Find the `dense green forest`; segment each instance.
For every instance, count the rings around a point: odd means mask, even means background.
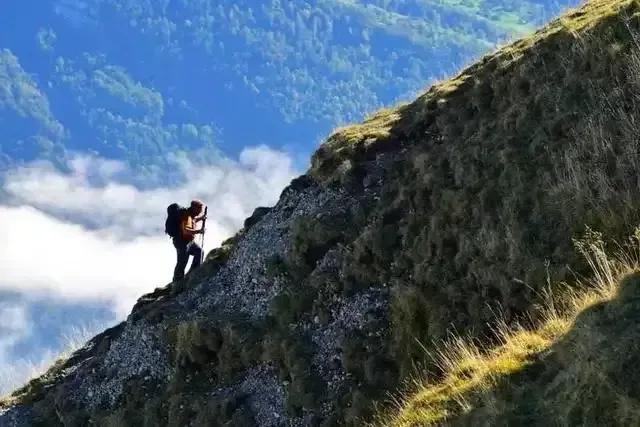
[[[62,167],[70,150],[126,160],[147,176],[159,174],[170,159],[169,153],[193,152],[214,154],[220,149],[231,154],[246,145],[262,143],[306,152],[334,126],[361,119],[364,113],[412,96],[432,79],[441,77],[505,40],[525,33],[576,1],[526,0],[311,0],[291,2],[269,0],[258,4],[249,0],[228,1],[198,0],[29,0],[20,2],[5,2],[0,8],[0,146],[0,168],[39,158],[52,159]]]

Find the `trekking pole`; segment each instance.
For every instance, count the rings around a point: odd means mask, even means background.
[[[203,233],[202,234],[201,254],[201,263],[203,263],[205,255],[204,248],[205,235],[206,227],[205,229],[206,223],[208,206],[205,206],[203,223],[202,224]]]

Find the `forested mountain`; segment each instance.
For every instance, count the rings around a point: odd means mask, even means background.
[[[125,0],[26,0],[1,3],[0,12],[0,167],[40,158],[52,159],[62,167],[69,150],[95,153],[105,157],[125,159],[144,174],[155,176],[171,158],[168,154],[182,150],[215,153],[220,148],[232,154],[244,145],[266,143],[273,146],[294,147],[306,155],[317,140],[334,126],[361,119],[364,112],[410,97],[435,77],[440,77],[513,35],[522,35],[576,0],[307,0],[303,1]]]

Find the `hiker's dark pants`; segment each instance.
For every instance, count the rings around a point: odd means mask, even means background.
[[[189,260],[189,255],[193,256],[193,260],[189,271],[191,271],[198,267],[201,263],[202,251],[201,247],[194,241],[186,242],[179,239],[174,239],[173,242],[177,255],[177,262],[175,267],[173,280],[175,281],[183,278],[185,274],[184,272]]]

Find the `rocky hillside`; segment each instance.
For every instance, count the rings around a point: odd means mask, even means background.
[[[527,318],[535,322],[543,287],[590,272],[571,241],[588,226],[614,237],[627,235],[640,221],[639,161],[636,126],[640,85],[640,2],[629,0],[596,0],[565,16],[533,35],[486,57],[451,80],[440,83],[412,103],[378,113],[362,124],[337,131],[314,155],[309,173],[293,181],[273,208],[259,208],[236,236],[208,255],[206,265],[187,280],[142,297],[126,321],[94,338],[83,348],[4,401],[0,425],[200,426],[359,425],[372,416],[374,403],[381,402],[420,366],[425,372],[439,372],[424,356],[453,333],[462,333],[491,345],[498,313],[508,324]]]

